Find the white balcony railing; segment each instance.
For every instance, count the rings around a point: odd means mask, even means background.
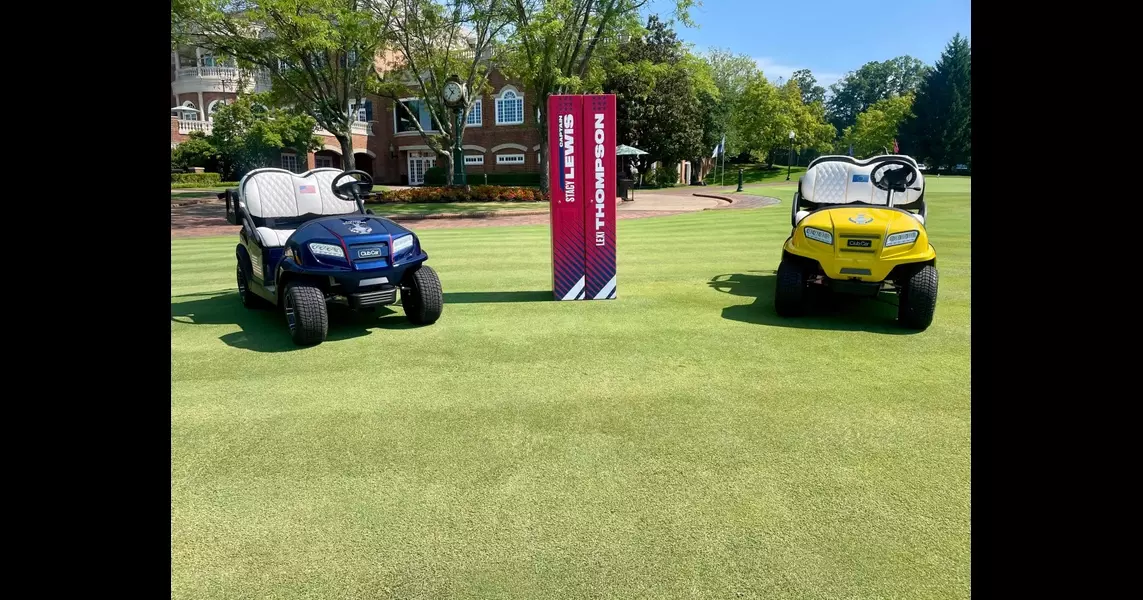
[[[270,89],[271,82],[269,76],[263,72],[256,72],[244,71],[235,67],[216,67],[186,67],[178,69],[176,73],[176,81],[199,80],[212,80],[224,85],[237,83],[240,78],[244,78],[247,84],[253,83],[257,91],[265,91]]]
[[[372,122],[362,122],[358,121],[351,124],[351,134],[369,136],[373,135],[372,128]],[[323,128],[319,127],[315,129],[315,133],[319,135],[333,137],[331,133]]]
[[[193,131],[200,131],[209,135],[212,131],[212,121],[188,120],[178,119],[178,130],[180,134],[188,134]],[[354,122],[351,127],[352,134],[361,135],[373,135],[370,122]],[[332,134],[322,128],[318,127],[314,131],[319,135],[332,137]]]
[[[200,131],[209,135],[212,131],[212,124],[210,121],[190,120],[178,119],[178,130],[180,134],[188,134],[194,131]]]

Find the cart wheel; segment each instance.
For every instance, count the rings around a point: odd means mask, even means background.
[[[300,283],[290,282],[283,293],[283,308],[292,339],[297,345],[312,345],[321,343],[326,339],[328,328],[328,318],[325,297],[322,291],[318,288]]]
[[[427,265],[422,265],[411,273],[406,275],[407,287],[401,287],[401,301],[408,320],[416,325],[427,325],[436,322],[439,318],[443,310],[443,295],[441,283],[435,271]]]
[[[262,299],[250,290],[246,274],[242,267],[241,263],[238,263],[236,270],[236,276],[238,292],[241,301],[244,307],[251,309],[259,308],[264,306]]]
[[[780,263],[777,273],[774,306],[778,315],[784,317],[793,317],[805,314],[808,294],[807,285],[807,278],[804,266],[800,262],[784,260]]]
[[[927,329],[932,322],[935,310],[938,287],[938,273],[934,265],[926,265],[911,274],[900,287],[899,310],[898,319],[900,324],[910,329],[923,330]]]

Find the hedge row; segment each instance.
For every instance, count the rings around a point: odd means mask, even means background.
[[[171,189],[188,189],[208,187],[213,188],[237,188],[240,183],[236,181],[228,182],[223,182],[207,185],[195,183],[171,183]]]
[[[205,172],[201,173],[195,173],[171,173],[171,184],[189,184],[213,186],[221,184],[221,175],[218,173]]]
[[[392,190],[386,190],[369,198],[368,203],[432,203],[477,202],[548,202],[548,195],[540,189],[497,186],[490,185],[486,186],[480,185],[469,189],[448,187],[422,187]]]
[[[540,186],[540,173],[485,173],[481,171],[466,169],[466,177],[469,185],[514,186]],[[449,180],[446,176],[444,168],[438,166],[426,170],[424,179],[425,185],[446,185]]]

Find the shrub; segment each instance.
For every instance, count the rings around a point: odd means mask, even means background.
[[[441,203],[466,202],[548,202],[548,195],[539,189],[485,185],[477,185],[467,189],[455,187],[423,187],[383,191],[369,199],[369,203]]]
[[[171,183],[171,189],[186,189],[206,187],[214,187],[237,188],[240,182],[235,181],[224,181],[216,184],[212,184],[208,186],[204,186],[203,184],[191,183]]]
[[[424,181],[424,185],[435,186],[442,186],[447,184],[445,168],[439,166],[435,166],[425,170]]]
[[[669,167],[664,167],[656,170],[654,178],[654,182],[657,187],[670,187],[676,184],[678,180],[677,165],[673,165]]]
[[[487,173],[487,183],[485,183],[485,173],[478,167],[474,169],[466,169],[466,177],[470,185],[510,186],[519,187],[540,186],[540,173]],[[450,175],[442,166],[435,166],[426,170],[423,183],[428,186],[440,186],[447,185],[450,180]]]
[[[219,173],[205,172],[203,173],[171,173],[171,184],[189,184],[205,186],[216,186],[221,184],[221,176]]]

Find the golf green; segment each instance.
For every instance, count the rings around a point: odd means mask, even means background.
[[[967,178],[930,182],[928,229],[939,256],[940,290],[935,322],[918,334],[896,328],[892,305],[868,300],[845,302],[818,316],[783,321],[772,312],[773,276],[789,226],[789,203],[754,210],[723,210],[618,222],[618,300],[551,302],[549,230],[544,226],[425,230],[421,237],[446,291],[444,315],[432,327],[410,328],[398,306],[368,317],[333,312],[328,342],[310,349],[293,347],[280,312],[243,309],[234,290],[234,237],[172,240],[172,598],[968,598],[970,594],[970,196]]]

